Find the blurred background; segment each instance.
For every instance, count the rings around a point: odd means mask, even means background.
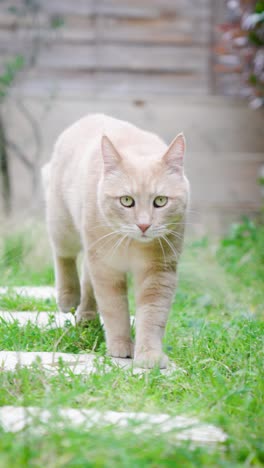
[[[30,217],[43,218],[44,208],[39,169],[51,156],[53,144],[63,129],[87,113],[101,112],[130,121],[138,126],[156,132],[168,142],[180,131],[184,131],[187,141],[186,171],[191,183],[192,191],[191,221],[193,230],[199,235],[207,233],[222,234],[232,222],[239,220],[242,215],[257,216],[263,204],[264,154],[263,97],[264,83],[264,1],[212,0],[28,0],[0,0],[0,9],[0,218],[18,219]]]

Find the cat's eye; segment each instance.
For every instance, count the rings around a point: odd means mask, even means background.
[[[120,203],[125,207],[130,208],[134,206],[135,204],[135,203],[134,199],[130,196],[122,196],[120,199]]]
[[[153,205],[154,203],[154,207],[159,208],[163,207],[167,204],[168,200],[168,197],[164,196],[157,196],[154,200]]]

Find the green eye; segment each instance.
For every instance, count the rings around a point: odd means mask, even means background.
[[[154,205],[154,207],[158,208],[163,207],[167,204],[168,200],[168,197],[164,196],[159,196],[157,197],[156,197],[153,203]]]
[[[129,196],[122,196],[120,199],[120,203],[125,207],[129,208],[134,206],[135,204],[135,202],[133,198]]]

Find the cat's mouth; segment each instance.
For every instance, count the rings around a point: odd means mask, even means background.
[[[143,234],[139,236],[139,240],[142,242],[149,242],[154,240],[154,237],[147,236],[146,234]]]
[[[128,238],[144,243],[149,243],[155,240],[160,239],[167,234],[167,230],[163,228],[159,227],[158,228],[152,227],[144,232],[142,232],[138,229],[137,229],[133,226],[122,226],[121,229],[122,234],[123,234]]]
[[[152,232],[151,234],[143,233],[136,233],[132,232],[134,233],[130,233],[129,237],[130,237],[134,240],[136,240],[143,243],[147,243],[151,242],[160,237],[163,237],[159,235]]]

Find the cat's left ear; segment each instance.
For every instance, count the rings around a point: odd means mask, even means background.
[[[163,157],[163,160],[171,171],[171,172],[176,173],[182,173],[183,171],[183,164],[186,146],[185,138],[183,134],[184,133],[179,133],[170,144],[168,149]]]

